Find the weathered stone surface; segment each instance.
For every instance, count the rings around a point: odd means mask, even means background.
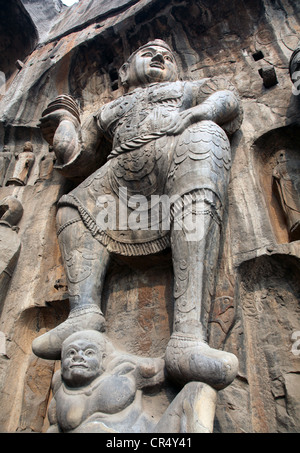
[[[289,71],[289,60],[299,41],[300,31],[300,3],[295,0],[271,2],[265,0],[235,1],[157,1],[143,0],[123,5],[122,10],[102,13],[93,18],[92,2],[81,0],[80,8],[87,8],[83,21],[77,21],[77,5],[59,16],[52,33],[53,41],[45,41],[30,54],[36,33],[30,34],[29,46],[24,50],[17,32],[10,48],[18,48],[5,71],[8,75],[6,95],[0,97],[0,148],[7,144],[12,153],[20,153],[26,141],[33,142],[36,159],[26,186],[16,189],[24,207],[24,215],[19,225],[22,248],[1,315],[0,328],[6,335],[6,356],[0,356],[1,430],[13,432],[21,428],[41,432],[41,416],[34,424],[30,415],[30,406],[37,408],[46,416],[46,403],[50,386],[48,373],[42,392],[34,390],[28,406],[24,405],[24,395],[29,393],[26,377],[28,366],[32,365],[31,342],[39,334],[57,325],[67,316],[67,289],[55,232],[55,204],[62,194],[69,192],[74,187],[53,171],[47,180],[39,181],[41,159],[48,155],[49,149],[36,126],[43,110],[58,94],[69,93],[79,101],[82,119],[122,94],[122,88],[118,85],[117,70],[133,50],[150,39],[163,38],[174,48],[183,76],[192,80],[204,77],[227,76],[239,91],[244,112],[244,120],[241,131],[233,137],[232,145],[234,155],[218,270],[218,277],[213,293],[214,305],[210,314],[210,344],[236,354],[241,362],[238,377],[230,387],[219,392],[215,430],[221,432],[299,432],[299,356],[291,351],[296,338],[291,335],[300,331],[299,308],[299,241],[289,242],[288,227],[272,188],[272,175],[277,151],[284,148],[299,152],[299,96],[293,94]],[[156,265],[147,276],[139,263],[137,271],[126,263],[112,268],[105,285],[106,316],[109,321],[109,334],[133,353],[149,355],[162,351],[167,343],[172,323],[172,267],[169,261],[164,267]],[[265,87],[258,71],[267,64],[275,67],[278,83],[270,88]],[[124,323],[130,322],[126,332],[121,331],[122,324],[113,313],[117,305]],[[0,187],[1,198],[14,193],[15,187]],[[175,394],[168,389],[163,397],[164,409]],[[12,68],[18,58],[26,65],[18,72]],[[59,311],[56,301],[66,300],[66,308]],[[68,31],[67,19],[72,21],[72,30]],[[6,178],[14,171],[10,165]],[[164,318],[161,332],[159,317]],[[6,7],[16,2],[4,2]]]
[[[292,353],[291,335],[299,329],[299,303],[297,294],[299,294],[299,281],[297,276],[299,271],[299,258],[294,256],[282,255],[279,249],[268,256],[263,256],[243,263],[240,268],[239,302],[237,312],[237,321],[233,329],[229,340],[232,346],[239,351],[240,369],[238,378],[228,390],[220,391],[221,399],[219,409],[217,409],[217,422],[221,423],[217,429],[223,430],[222,424],[226,423],[228,431],[251,432],[295,432],[299,431],[298,417],[294,411],[290,412],[289,402],[297,390],[300,378],[299,373],[299,358]],[[240,399],[239,403],[235,402],[235,394],[239,394]]]
[[[6,226],[0,225],[0,248],[1,252],[0,269],[0,310],[2,311],[3,306],[4,302],[12,275],[15,268],[20,251],[21,243],[16,232]]]
[[[51,29],[53,25],[58,19],[59,15],[63,13],[68,8],[63,4],[61,0],[45,0],[41,3],[40,0],[22,0],[22,2],[28,12],[36,27],[38,31],[39,38],[39,42],[43,42],[47,37],[48,33]]]
[[[5,72],[7,79],[12,73],[16,72],[15,62],[18,60],[23,60],[31,53],[37,43],[38,37],[37,31],[32,19],[22,4],[21,0],[12,0],[8,2],[4,0],[1,0],[0,5],[0,35],[1,39],[0,56],[0,71]]]
[[[22,406],[18,430],[20,432],[41,432],[43,429],[45,420],[45,413],[48,407],[49,391],[51,384],[52,377],[54,372],[55,362],[51,361],[46,361],[37,357],[32,354],[29,360],[27,370],[24,379],[24,385]]]
[[[103,311],[107,320],[107,335],[115,339],[116,343],[133,353],[145,356],[163,355],[172,330],[173,312],[174,301],[173,296],[173,273],[170,253],[156,257],[152,256],[147,259],[139,258],[135,259],[124,257],[115,260],[108,272],[104,288],[103,299]],[[136,333],[128,337],[122,329],[123,325],[128,326],[128,330]],[[123,286],[126,286],[126,292],[123,296]],[[145,286],[144,281],[150,281],[149,285]]]
[[[21,246],[21,242],[18,236],[18,227],[16,226],[21,220],[23,213],[23,208],[21,203],[16,198],[11,196],[12,197],[7,197],[0,202],[0,248],[1,252],[0,259],[0,313],[2,312],[3,306],[11,278],[15,269],[20,252]]]
[[[89,0],[89,2],[79,2],[73,5],[71,11],[67,10],[64,13],[53,26],[47,40],[54,40],[78,30],[83,29],[92,23],[101,23],[108,16],[116,15],[121,11],[138,2],[135,0],[113,0],[108,3],[106,0]]]

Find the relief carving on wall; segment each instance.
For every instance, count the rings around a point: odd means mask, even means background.
[[[113,254],[135,257],[152,255],[171,248],[174,272],[174,313],[173,332],[160,365],[170,379],[182,387],[199,384],[198,393],[206,384],[212,393],[229,385],[238,373],[238,360],[233,354],[210,347],[207,342],[207,313],[211,304],[209,286],[213,284],[231,163],[230,136],[240,128],[242,114],[238,96],[231,84],[222,79],[206,79],[180,82],[175,56],[168,44],[160,40],[155,40],[139,48],[120,69],[120,79],[126,91],[124,95],[102,107],[82,124],[76,101],[70,95],[62,95],[48,105],[39,123],[44,137],[53,148],[57,158],[55,168],[70,179],[80,178],[85,180],[59,201],[57,219],[58,237],[68,281],[70,312],[68,319],[57,327],[34,340],[33,351],[37,356],[48,359],[60,359],[63,342],[72,334],[80,336],[84,330],[95,331],[100,338],[105,330],[105,321],[101,308],[101,295],[105,276]],[[68,398],[63,382],[55,394],[61,426],[67,431],[79,428],[90,416],[97,421],[100,432],[104,428],[97,412],[108,414],[121,412],[131,404],[115,408],[113,400],[102,404],[96,397],[89,402],[87,396],[73,396],[83,402],[77,420],[66,420],[63,399]],[[125,352],[119,366],[130,367],[123,376],[130,388],[128,400],[133,401],[137,391],[142,388],[137,364],[151,359],[138,358],[136,364],[128,366]],[[106,164],[97,169],[96,165],[104,138],[113,143]],[[115,430],[126,429],[118,417]],[[111,367],[113,379],[122,379]],[[98,385],[89,384],[96,396]],[[63,351],[62,359],[63,371],[66,358]],[[181,425],[173,430],[184,430]],[[174,404],[179,404],[175,397]]]
[[[8,186],[13,185],[20,186],[24,186],[26,185],[32,168],[35,161],[35,155],[33,151],[33,146],[31,142],[26,142],[24,145],[23,150],[20,154],[16,155],[16,162],[13,174],[8,180],[6,184]]]
[[[300,238],[300,159],[298,159],[294,156],[289,156],[288,150],[281,150],[277,156],[277,164],[273,171],[273,176],[275,184],[276,192],[280,205],[285,215],[290,239],[290,241],[299,240]]]

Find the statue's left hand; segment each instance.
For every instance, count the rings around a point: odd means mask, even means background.
[[[170,125],[167,127],[161,130],[161,132],[170,135],[176,135],[180,134],[192,124],[202,120],[214,120],[213,115],[212,106],[207,103],[203,103],[179,113],[178,115],[174,117]]]
[[[169,135],[177,135],[181,133],[189,126],[193,123],[193,114],[192,109],[189,109],[177,115],[173,118],[171,123],[166,127],[161,130],[162,133]]]
[[[38,126],[41,129],[43,136],[48,143],[52,145],[53,143],[53,138],[57,129],[59,125],[62,121],[68,121],[74,125],[77,130],[80,124],[76,117],[66,110],[62,109],[59,109],[55,111],[47,114],[41,117]]]

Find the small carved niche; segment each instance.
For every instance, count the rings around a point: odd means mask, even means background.
[[[300,239],[300,127],[292,125],[269,131],[257,139],[253,146],[256,170],[265,199],[272,226],[278,243],[285,243],[294,241]]]

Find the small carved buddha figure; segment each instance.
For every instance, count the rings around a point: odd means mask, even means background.
[[[234,88],[223,79],[205,79],[193,81],[180,81],[175,55],[165,41],[155,40],[139,48],[120,69],[120,78],[126,92],[123,96],[103,106],[81,125],[79,112],[75,101],[68,95],[61,96],[49,104],[40,121],[40,126],[45,139],[52,145],[57,157],[56,167],[65,177],[84,181],[59,201],[57,214],[58,236],[68,281],[70,308],[69,318],[56,328],[35,340],[32,347],[36,355],[46,358],[59,358],[62,340],[76,330],[93,329],[101,331],[106,327],[101,308],[101,296],[105,275],[113,253],[128,256],[146,256],[171,248],[174,273],[174,319],[173,332],[166,350],[166,366],[170,375],[181,384],[193,381],[205,382],[216,388],[224,388],[232,382],[238,370],[238,359],[232,354],[211,348],[206,344],[207,326],[219,250],[219,243],[231,163],[231,150],[229,138],[241,125],[242,115],[239,100]],[[116,220],[105,224],[105,217],[111,212],[116,212]],[[138,204],[141,223],[133,221],[138,217],[135,210]],[[109,153],[106,143],[111,143]],[[160,202],[168,200],[169,206]]]
[[[273,176],[275,184],[277,197],[284,212],[289,232],[290,241],[299,240],[300,238],[300,158],[289,157],[287,151],[280,151],[277,158],[277,164],[273,171]]]
[[[35,156],[33,150],[33,146],[31,142],[25,142],[23,150],[19,155],[16,156],[16,163],[12,177],[7,181],[7,186],[12,185],[25,186],[28,180],[29,175],[35,160]]]

